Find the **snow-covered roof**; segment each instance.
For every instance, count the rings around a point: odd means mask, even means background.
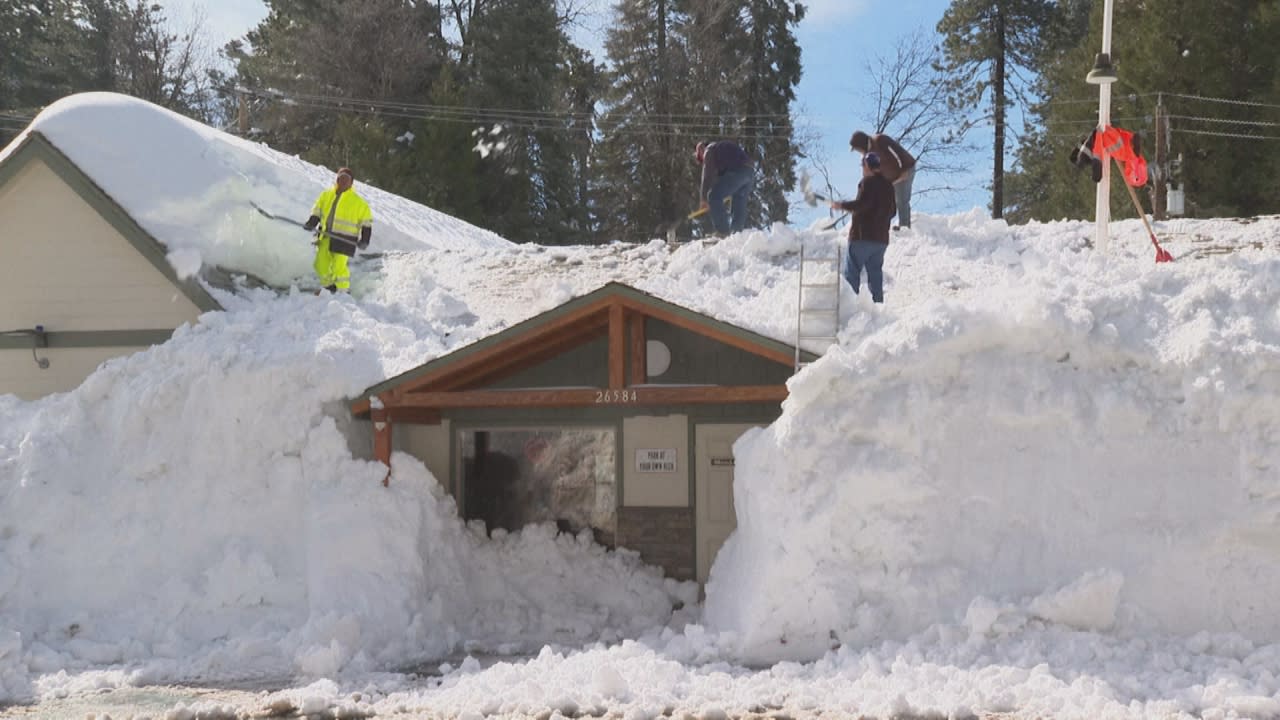
[[[168,250],[168,257],[180,276],[196,275],[203,264],[250,273],[279,288],[309,276],[312,250],[308,233],[293,225],[271,220],[255,209],[255,205],[271,214],[305,220],[318,193],[333,182],[333,171],[210,127],[138,99],[113,93],[82,93],[59,100],[41,112],[28,128],[0,153],[0,160],[20,147],[28,133],[39,132]],[[357,178],[356,189],[369,202],[375,213],[375,251],[422,250],[452,237],[465,237],[471,245],[501,248],[510,244],[502,238],[450,216],[367,185]]]
[[[87,203],[160,273],[164,276],[198,308],[204,311],[222,309],[220,305],[193,276],[180,277],[168,258],[168,249],[135,221],[133,217],[40,132],[29,129],[0,155],[0,187],[8,182],[33,160],[42,162]],[[200,273],[200,278],[215,287],[232,290],[236,283],[232,277],[216,268],[206,266]],[[27,242],[38,241],[26,237]]]

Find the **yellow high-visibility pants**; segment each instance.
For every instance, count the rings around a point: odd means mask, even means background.
[[[350,273],[348,265],[348,257],[342,254],[334,253],[329,250],[329,236],[323,233],[320,237],[313,266],[319,279],[321,287],[335,286],[340,291],[350,291]]]

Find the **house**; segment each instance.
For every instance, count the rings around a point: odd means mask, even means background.
[[[0,393],[31,399],[75,388],[104,361],[166,341],[182,323],[194,323],[201,313],[221,308],[195,278],[180,279],[165,257],[165,247],[147,232],[90,177],[41,133],[32,129],[0,163],[0,217],[5,225],[4,262],[0,264]]]
[[[733,505],[734,441],[745,431],[775,421],[797,358],[812,362],[813,355],[615,282],[367,389],[351,406],[354,416],[372,421],[373,455],[389,466],[393,450],[419,457],[455,498],[464,518],[483,520],[489,528],[517,529],[528,523],[553,521],[571,533],[589,529],[601,544],[635,550],[649,563],[663,567],[669,577],[706,581],[715,554],[737,523]]]

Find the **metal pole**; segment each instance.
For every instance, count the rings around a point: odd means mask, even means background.
[[[1168,159],[1166,150],[1168,142],[1167,129],[1167,123],[1162,98],[1162,94],[1158,94],[1155,118],[1155,134],[1154,165],[1155,171],[1152,176],[1153,183],[1152,201],[1153,205],[1152,210],[1153,220],[1166,220],[1166,192],[1168,175],[1167,170]]]
[[[1096,197],[1096,219],[1095,246],[1104,254],[1109,251],[1109,235],[1108,228],[1110,217],[1110,207],[1109,203],[1111,167],[1110,157],[1104,149],[1100,159],[1102,163],[1102,177],[1097,186]],[[1099,133],[1110,124],[1111,102],[1111,83],[1101,83],[1099,87],[1100,96],[1099,101],[1098,127]],[[1113,0],[1104,0],[1103,39],[1102,52],[1110,57],[1112,41]]]

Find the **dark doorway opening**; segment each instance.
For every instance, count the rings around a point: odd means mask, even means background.
[[[617,523],[617,437],[614,428],[539,428],[535,429],[481,429],[459,431],[463,486],[463,513],[466,520],[481,520],[490,532],[498,528],[514,531],[533,523],[554,522],[561,531],[576,534],[589,527],[598,543],[613,547]]]

